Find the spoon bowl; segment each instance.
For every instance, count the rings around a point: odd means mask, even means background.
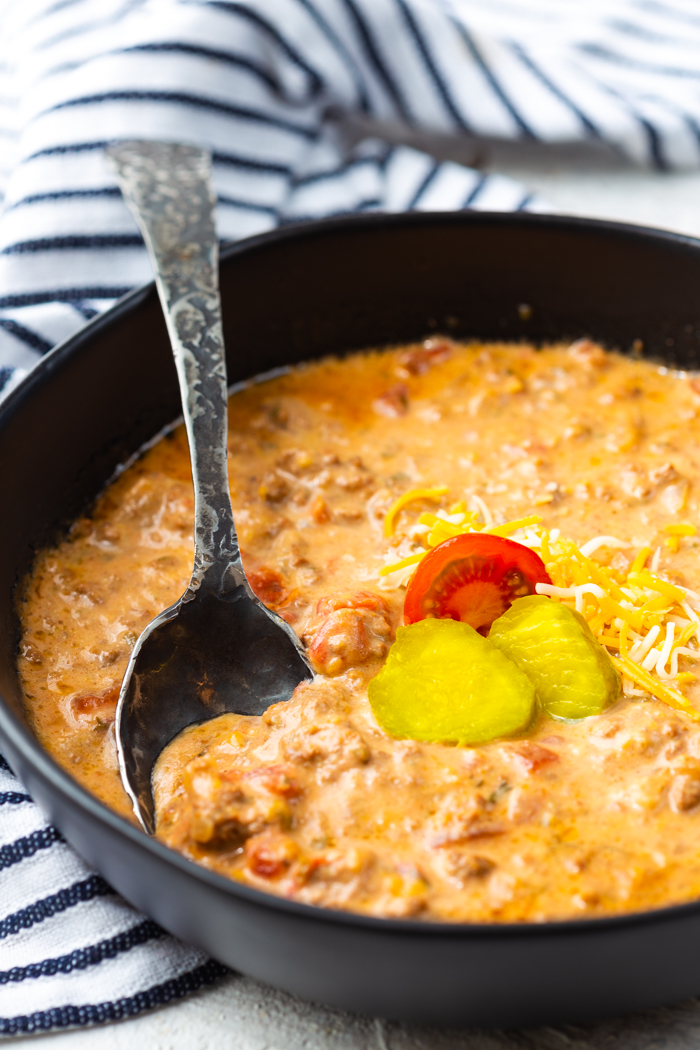
[[[261,715],[271,704],[288,699],[300,680],[311,675],[287,625],[255,598],[244,580],[238,586],[224,593],[202,586],[196,593],[187,592],[175,605],[161,613],[147,626],[134,647],[120,696],[116,728],[122,777],[141,823],[150,834],[156,829],[151,779],[152,770],[163,747],[188,726],[230,712],[246,715]]]
[[[147,142],[122,142],[107,149],[123,193],[141,229],[151,257],[176,364],[189,443],[195,499],[194,571],[184,596],[149,623],[134,646],[120,690],[115,727],[121,778],[140,822],[149,835],[155,832],[155,809],[151,781],[154,764],[164,747],[188,726],[227,712],[258,716],[271,704],[288,699],[300,681],[314,677],[300,641],[287,623],[261,603],[250,587],[242,564],[232,512],[227,465],[227,387],[218,280],[218,249],[214,221],[215,198],[211,186],[209,153],[192,146]]]

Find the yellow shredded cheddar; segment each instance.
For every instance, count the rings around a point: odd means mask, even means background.
[[[682,631],[675,642],[674,648],[685,646],[690,639],[696,632],[700,626],[694,621],[691,621]]]
[[[691,524],[670,524],[664,527],[664,531],[671,536],[695,536],[697,531],[695,526]]]
[[[628,575],[628,581],[634,583],[638,580],[644,586],[657,591],[662,595],[679,602],[684,600],[686,595],[684,590],[668,582],[663,580],[658,576],[645,569],[640,574],[633,574],[631,571]]]
[[[420,562],[426,555],[428,551],[424,551],[407,557],[396,563],[386,566],[379,570],[379,575],[384,576],[392,573],[406,567]]]
[[[651,548],[645,547],[640,550],[635,558],[630,571],[633,572],[640,572],[645,565],[647,560],[651,554]]]
[[[625,655],[627,651],[627,636],[629,628],[629,623],[625,620],[620,629],[618,647],[619,645],[619,652],[621,656]]]
[[[410,490],[402,495],[394,502],[385,516],[384,525],[384,534],[386,538],[391,537],[395,530],[395,524],[396,518],[400,511],[410,503],[416,500],[422,499],[437,500],[448,491],[448,486],[443,486],[432,488],[419,488]]]
[[[483,533],[495,536],[507,537],[513,532],[519,529],[541,523],[542,519],[540,515],[531,515],[526,517],[497,526],[482,529]]]
[[[691,716],[695,721],[700,721],[700,711],[693,707],[687,699],[678,691],[668,686],[659,679],[654,677],[626,656],[618,656],[618,662],[624,674],[646,691],[675,709],[682,711]]]

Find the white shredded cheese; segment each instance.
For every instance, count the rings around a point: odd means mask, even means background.
[[[678,673],[678,656],[684,656],[696,660],[700,659],[700,650],[690,648],[685,646],[681,646],[672,651],[670,669],[671,673],[671,677],[675,677]]]
[[[366,508],[367,518],[374,533],[378,535],[383,535],[383,519],[385,511],[388,509],[388,494],[386,489],[380,489],[366,500]]]
[[[489,508],[483,499],[479,496],[473,493],[469,498],[469,502],[481,515],[487,528],[488,527],[492,527],[495,523],[493,517]]]
[[[411,538],[421,537],[427,535],[431,530],[431,526],[427,525],[423,525],[418,523],[419,524],[412,525],[407,531],[407,535]]]
[[[415,571],[416,566],[413,564],[404,567],[393,572],[380,577],[378,583],[379,590],[396,590],[406,586],[411,577]]]
[[[576,611],[582,614],[584,611],[584,603],[583,599],[585,594],[590,594],[599,598],[605,597],[605,591],[599,586],[595,584],[585,584],[574,587],[576,597],[575,602],[575,607]]]
[[[584,607],[584,603],[583,599],[585,594],[591,594],[596,597],[600,598],[605,597],[605,591],[599,586],[595,584],[583,584],[567,588],[558,587],[549,584],[539,583],[536,586],[536,593],[541,594],[558,597],[574,597],[576,612],[583,613]]]
[[[665,679],[675,677],[665,671],[665,667],[670,656],[673,645],[676,625],[672,622],[668,622],[666,626],[666,637],[658,658],[656,665],[656,672],[660,678]]]
[[[628,654],[629,658],[640,664],[653,645],[657,637],[660,633],[661,629],[658,625],[654,625],[649,631],[645,637],[633,645]]]
[[[567,597],[575,597],[576,593],[576,587],[572,587],[566,588],[544,583],[536,583],[536,593],[556,597],[564,598]]]
[[[466,515],[463,513],[458,513],[451,515],[447,514],[444,510],[440,509],[436,512],[436,516],[442,520],[455,525],[462,525],[466,519]]]
[[[651,648],[649,651],[643,661],[641,661],[641,665],[644,670],[651,672],[657,664],[661,655],[661,651],[657,648]]]
[[[579,548],[582,555],[589,557],[602,547],[624,548],[630,545],[612,536],[603,535],[593,538],[585,543]]]
[[[541,535],[538,535],[534,528],[530,527],[523,529],[524,537],[518,541],[521,542],[530,547],[535,548],[542,548],[542,539]]]

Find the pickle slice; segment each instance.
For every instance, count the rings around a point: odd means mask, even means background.
[[[488,640],[519,667],[533,683],[541,705],[548,714],[559,718],[578,719],[597,714],[619,697],[621,686],[620,677],[607,653],[593,635],[586,621],[579,613],[543,595],[532,595],[516,599],[507,611],[493,623]]]
[[[396,641],[381,672],[369,684],[368,693],[373,712],[380,726],[392,737],[463,745],[480,743],[515,733],[527,727],[533,716],[535,705],[535,691],[527,676],[469,624],[448,619],[429,618],[398,629]]]

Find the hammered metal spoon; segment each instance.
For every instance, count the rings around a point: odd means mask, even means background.
[[[218,248],[214,224],[215,200],[211,186],[209,153],[191,146],[148,142],[127,142],[109,146],[107,153],[115,169],[121,190],[141,229],[151,257],[176,364],[189,443],[195,498],[195,556],[191,580],[182,598],[151,621],[136,642],[120,690],[115,727],[121,778],[140,822],[150,835],[155,831],[155,811],[151,779],[155,761],[163,749],[183,728],[226,712],[258,715],[275,702],[288,699],[300,681],[314,677],[302,646],[292,629],[254,596],[243,570],[232,512],[227,465],[227,384],[218,283]]]

